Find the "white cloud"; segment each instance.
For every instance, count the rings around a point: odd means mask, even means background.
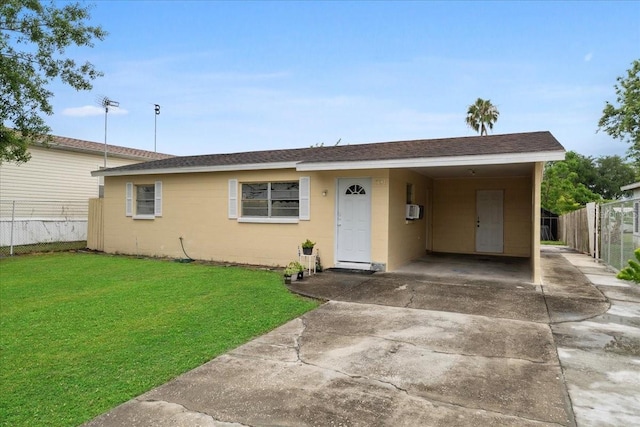
[[[78,107],[66,108],[62,111],[62,115],[74,117],[83,117],[96,116],[104,114],[104,110],[102,107],[87,105],[86,106]],[[128,114],[128,111],[124,109],[111,107],[109,110],[109,114],[119,115],[123,115]]]
[[[590,52],[589,53],[585,55],[584,60],[586,62],[592,61],[591,60],[593,56],[593,54],[594,53]]]

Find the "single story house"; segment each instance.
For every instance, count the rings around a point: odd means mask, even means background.
[[[391,142],[178,157],[94,171],[92,175],[104,177],[104,252],[180,258],[184,257],[182,245],[189,256],[196,259],[276,266],[297,258],[298,248],[306,238],[315,242],[324,266],[391,271],[429,252],[495,255],[530,258],[533,282],[540,281],[540,187],[544,162],[564,159],[565,150],[550,132],[541,132]]]

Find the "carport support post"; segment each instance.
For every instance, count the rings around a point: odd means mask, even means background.
[[[541,206],[541,185],[544,162],[536,162],[533,168],[532,175],[532,224],[531,247],[531,260],[532,282],[540,285],[541,281],[540,243],[540,226],[541,216],[540,212]]]

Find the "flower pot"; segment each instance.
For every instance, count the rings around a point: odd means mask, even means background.
[[[313,247],[309,248],[307,248],[303,247],[302,250],[304,255],[311,255],[313,250]]]
[[[291,284],[291,275],[285,275],[284,278],[284,283],[287,284]]]

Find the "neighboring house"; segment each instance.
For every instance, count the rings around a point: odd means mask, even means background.
[[[632,227],[634,247],[640,247],[640,182],[636,182],[622,187],[621,188],[622,191],[632,191],[633,207],[633,222]]]
[[[28,148],[32,158],[27,162],[19,165],[14,163],[4,162],[0,164],[0,246],[16,245],[63,240],[86,240],[86,231],[88,199],[98,197],[102,190],[102,178],[92,177],[91,172],[104,166],[105,158],[105,144],[69,138],[54,136],[52,143],[47,146],[33,144]],[[172,157],[165,154],[111,145],[107,145],[107,167],[117,167],[152,160],[166,159]]]
[[[565,149],[548,131],[515,134],[422,140],[179,157],[97,171],[92,175],[105,178],[103,239],[105,252],[183,258],[182,243],[189,256],[198,259],[265,265],[284,265],[297,257],[298,246],[307,238],[315,242],[324,266],[392,271],[429,251],[468,254],[488,254],[530,258],[533,282],[540,282],[540,186],[544,161],[564,160]]]

